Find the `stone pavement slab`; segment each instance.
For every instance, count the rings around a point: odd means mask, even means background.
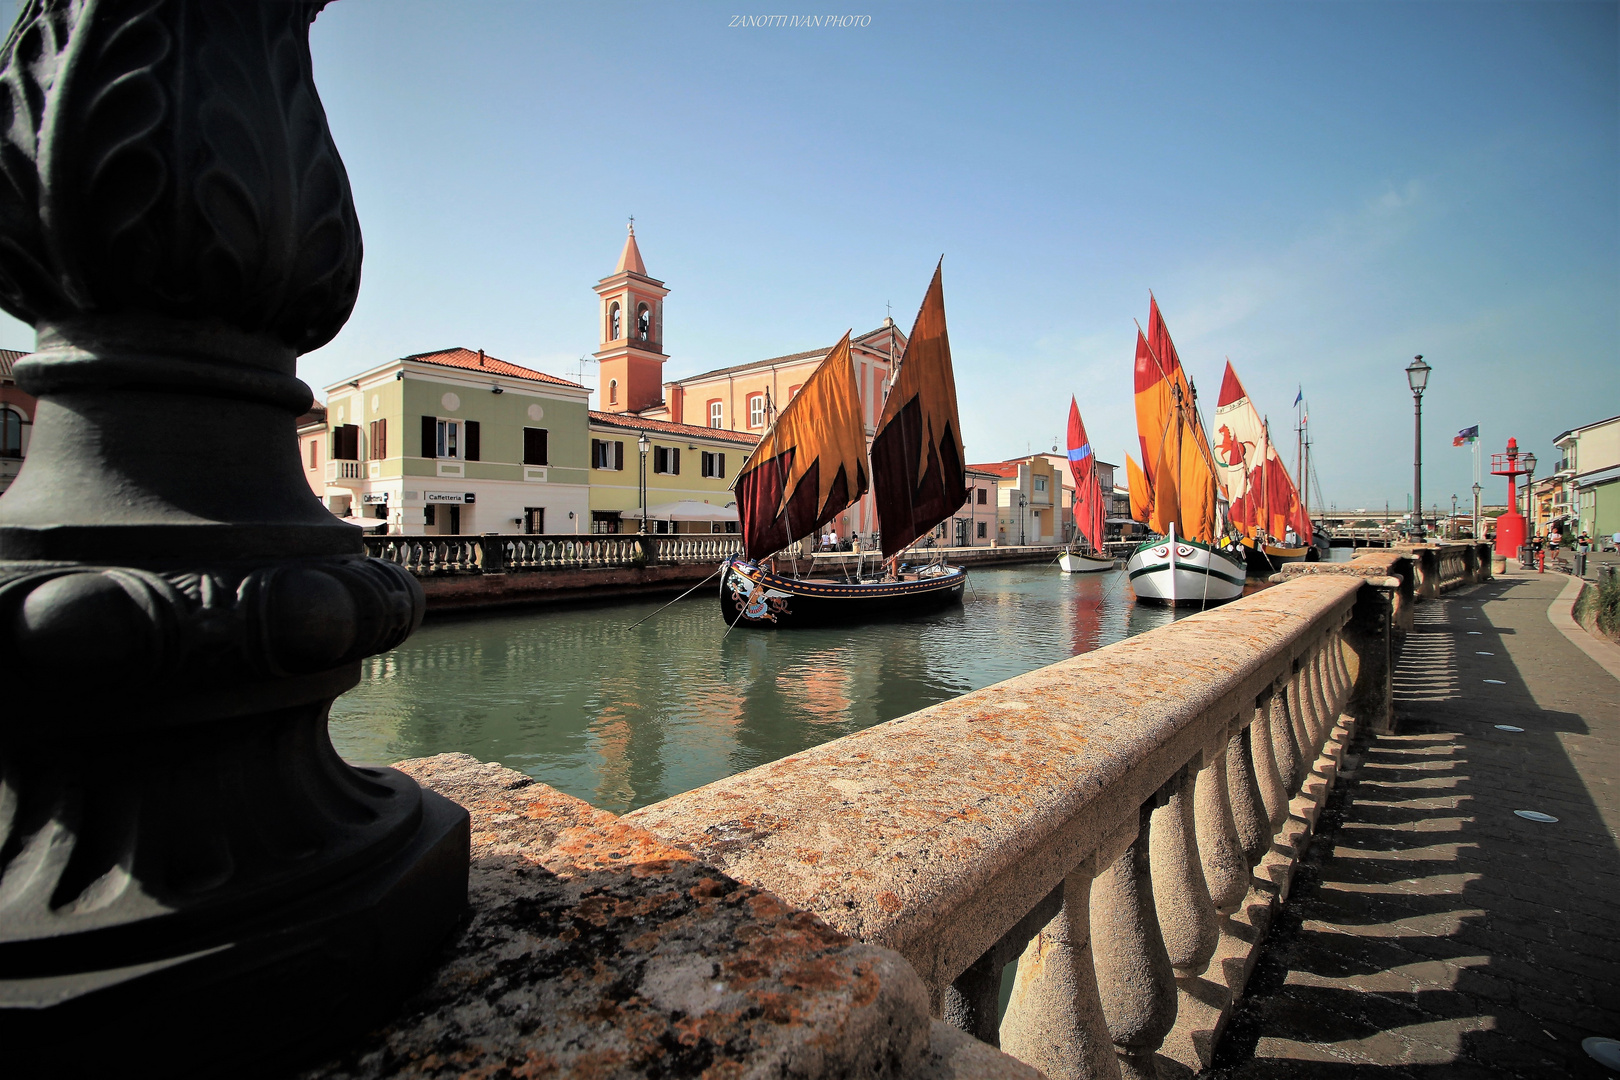
[[[1620,680],[1554,627],[1548,612],[1566,588],[1566,576],[1516,572],[1421,605],[1395,677],[1397,735],[1365,736],[1352,746],[1294,886],[1294,900],[1281,911],[1247,994],[1208,1074],[1220,1078],[1326,1078],[1609,1077],[1579,1046],[1589,1036],[1620,1037]],[[1556,823],[1531,822],[1512,813],[1522,809],[1553,815]]]

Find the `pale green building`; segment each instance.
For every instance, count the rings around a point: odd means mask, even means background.
[[[460,347],[394,359],[326,389],[326,439],[306,438],[301,445],[306,473],[332,512],[382,525],[393,534],[589,533],[589,478],[588,391],[584,386]]]

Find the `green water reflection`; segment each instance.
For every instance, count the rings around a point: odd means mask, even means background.
[[[604,809],[620,813],[1166,623],[1182,614],[1134,605],[1122,571],[1069,576],[1050,566],[974,570],[971,591],[961,607],[893,623],[783,632],[727,631],[710,588],[631,628],[666,601],[429,622],[401,648],[365,662],[361,684],[334,703],[331,732],[339,753],[354,761],[385,762],[455,750],[501,762]]]

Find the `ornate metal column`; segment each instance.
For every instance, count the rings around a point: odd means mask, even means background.
[[[326,729],[330,701],[357,681],[360,659],[400,643],[421,621],[423,593],[404,569],[365,557],[359,531],[328,514],[301,477],[293,424],[313,395],[295,375],[295,357],[328,342],[351,314],[363,249],[348,184],[312,80],[307,31],[322,2],[32,2],[0,51],[6,129],[0,133],[0,306],[37,327],[38,352],[17,364],[18,383],[41,399],[28,463],[0,507],[0,1057],[4,1071],[99,1069],[81,1040],[114,1047],[127,1071],[217,1071],[226,1052],[244,1072],[275,1067],[278,1053],[311,1053],[385,1013],[466,906],[467,814],[393,770],[350,768],[333,751]]]

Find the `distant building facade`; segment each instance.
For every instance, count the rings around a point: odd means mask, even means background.
[[[1585,533],[1591,537],[1610,536],[1620,531],[1620,415],[1562,432],[1553,441],[1562,453],[1553,478],[1557,481],[1548,509],[1551,519],[1543,519],[1543,533],[1551,524],[1558,524],[1566,538]]]
[[[14,372],[15,362],[30,354],[17,350],[0,350],[0,494],[8,488],[20,471],[28,450],[38,400],[22,390],[16,383]]]
[[[1057,545],[1065,543],[1073,528],[1072,503],[1066,506],[1062,476],[1049,459],[1052,455],[1036,454],[1026,458],[967,466],[969,470],[995,476],[997,484],[997,540],[1000,545]]]
[[[707,504],[721,508],[736,507],[730,485],[760,436],[754,434],[713,429],[638,416],[630,412],[589,412],[590,454],[590,531],[597,533],[632,532],[638,530],[644,468],[646,506],[654,508],[680,502]],[[669,520],[656,513],[649,516],[648,533],[709,533],[738,531],[736,522]],[[645,438],[645,455],[640,447]]]
[[[334,514],[386,523],[388,533],[415,535],[588,532],[589,494],[588,391],[584,386],[461,347],[394,359],[327,388],[322,494]],[[301,446],[306,474],[318,456],[305,441]]]

